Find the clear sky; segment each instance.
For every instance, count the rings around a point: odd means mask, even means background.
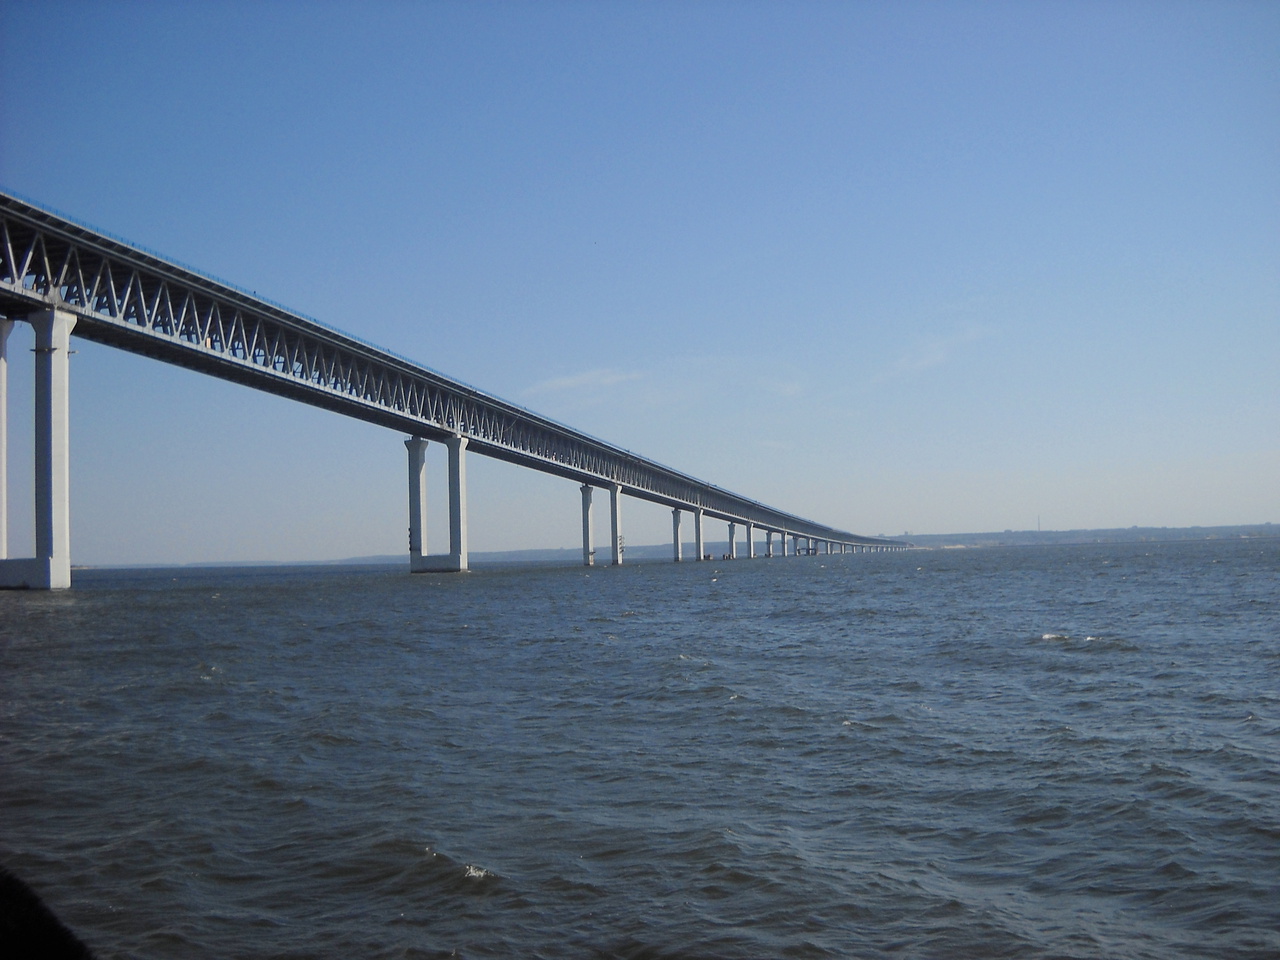
[[[866,534],[1280,521],[1280,4],[1272,2],[494,3],[0,3],[0,186],[266,296],[493,393],[729,489],[824,523]],[[335,558],[405,550],[405,455],[399,434],[81,341],[72,368],[73,560],[82,563]],[[469,462],[472,550],[574,546],[580,533],[575,485],[473,456]],[[18,327],[11,366],[11,552],[30,551],[29,327]],[[668,511],[627,500],[624,533],[635,544],[669,537]],[[432,549],[441,549],[442,451],[432,445]]]

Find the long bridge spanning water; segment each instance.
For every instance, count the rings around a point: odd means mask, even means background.
[[[609,493],[612,564],[622,564],[621,498],[624,494],[672,508],[673,559],[682,560],[681,526],[684,513],[692,517],[696,558],[703,559],[705,519],[727,522],[731,557],[736,555],[738,527],[745,535],[745,557],[755,556],[757,531],[765,533],[765,555],[796,553],[897,550],[907,546],[902,541],[861,536],[810,521],[714,486],[540,416],[263,299],[12,196],[0,192],[0,587],[63,588],[70,586],[68,387],[70,336],[81,337],[287,397],[408,434],[409,563],[412,571],[462,571],[468,567],[466,453],[471,451],[572,480],[581,489],[583,563],[593,563],[592,501],[596,489]],[[9,558],[7,554],[7,341],[15,322],[28,322],[35,330],[35,558]],[[435,439],[448,449],[449,550],[445,554],[426,554],[426,448]]]

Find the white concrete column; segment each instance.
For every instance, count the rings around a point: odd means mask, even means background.
[[[71,586],[69,503],[69,339],[77,319],[73,314],[51,309],[27,317],[35,330],[34,429],[35,557],[30,559],[0,559],[0,586],[40,589],[65,589]]]
[[[678,508],[673,508],[673,560],[678,563],[682,561],[681,522],[681,515],[682,511]]]
[[[770,530],[766,530],[766,558],[774,558],[774,531]]]
[[[0,318],[0,560],[8,557],[7,509],[8,503],[7,443],[7,398],[8,394],[7,373],[7,343],[14,321]]]
[[[73,314],[50,310],[32,322],[36,332],[35,427],[36,555],[38,560],[48,560],[48,582],[45,586],[50,589],[68,588],[71,584],[69,508],[69,338],[77,320]]]
[[[728,555],[730,559],[736,559],[737,554],[736,541],[736,524],[732,522],[728,522]]]
[[[594,549],[593,544],[594,540],[592,510],[593,488],[590,484],[583,484],[580,488],[582,500],[582,544],[583,566],[590,566],[594,565]]]
[[[450,512],[450,542],[449,569],[457,571],[467,571],[469,562],[465,451],[469,441],[459,435],[454,435],[445,441],[448,451],[449,494]]]
[[[750,559],[754,559],[755,555],[754,550],[754,524],[748,520],[745,525],[746,545],[746,558]]]
[[[695,544],[697,556],[696,558],[699,562],[705,559],[705,553],[703,529],[703,511],[700,507],[693,511],[695,531]]]
[[[425,570],[424,555],[427,539],[427,483],[425,461],[428,440],[412,436],[404,441],[408,455],[409,547],[410,572],[420,572]]]
[[[785,531],[781,531],[780,535],[782,556],[785,558],[789,555],[788,550],[789,538]]]
[[[620,509],[621,495],[621,486],[615,483],[610,485],[610,509],[612,544],[612,563],[616,566],[622,564],[624,547],[621,529]]]

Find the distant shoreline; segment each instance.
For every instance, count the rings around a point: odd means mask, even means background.
[[[1280,524],[1264,523],[1241,525],[1206,527],[1140,527],[1050,531],[1015,531],[944,534],[906,534],[892,538],[904,540],[919,549],[938,549],[1102,543],[1148,543],[1214,540],[1264,540],[1280,538]],[[74,570],[115,569],[188,569],[230,567],[360,566],[407,564],[406,555],[378,555],[328,560],[250,561],[217,561],[182,563],[148,563],[73,565]],[[580,547],[510,551],[470,552],[471,563],[475,565],[536,564],[576,565],[581,563]],[[650,562],[671,559],[671,544],[628,545],[625,556],[632,562]],[[706,541],[705,550],[717,559],[728,552],[728,541]],[[692,543],[685,544],[684,557],[692,560],[694,552]],[[757,543],[757,557],[763,547]]]
[[[900,537],[919,547],[933,548],[1101,543],[1144,543],[1213,540],[1272,539],[1280,537],[1280,524],[1256,524],[1206,527],[1141,527],[1088,529],[1057,531],[1020,531],[1006,530],[1002,532],[907,535]]]

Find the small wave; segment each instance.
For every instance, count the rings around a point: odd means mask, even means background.
[[[424,851],[437,883],[441,883],[444,889],[463,894],[492,890],[503,879],[497,872],[474,863],[462,862],[428,846]]]
[[[850,719],[847,719],[841,722],[842,727],[863,731],[880,731],[882,728],[878,725]]]
[[[1062,649],[1075,652],[1085,652],[1138,651],[1140,647],[1128,640],[1104,635],[1086,635],[1082,637],[1076,637],[1069,634],[1048,632],[1041,635],[1039,641],[1057,645]]]

